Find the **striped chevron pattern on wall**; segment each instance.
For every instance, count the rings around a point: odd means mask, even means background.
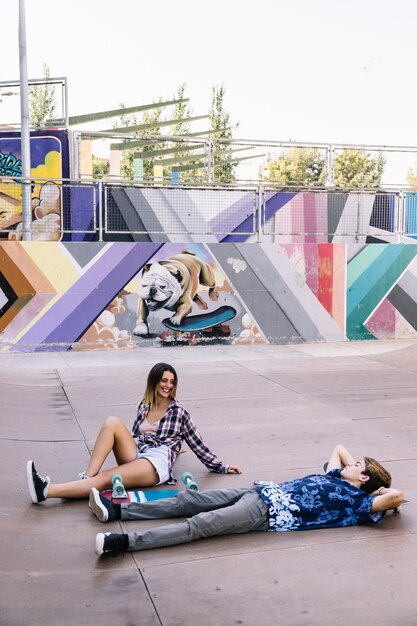
[[[235,344],[320,342],[417,336],[417,244],[279,243],[256,244],[233,242],[137,242],[96,243],[78,242],[0,242],[0,351],[34,351],[102,348],[126,349],[173,343],[191,345],[216,343]],[[176,292],[178,300],[159,302],[147,312],[145,332],[137,332],[144,277],[148,271],[156,273],[155,285]],[[191,306],[184,316],[188,327],[168,330],[166,323],[173,315],[185,296],[190,297]],[[212,291],[198,273],[200,268],[208,266],[213,277]],[[184,250],[195,273],[188,275],[181,261]],[[228,311],[227,322],[216,315],[219,309]],[[200,319],[200,330],[193,327],[193,319]]]

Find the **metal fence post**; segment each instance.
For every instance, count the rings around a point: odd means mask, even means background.
[[[213,172],[212,168],[213,164],[213,149],[212,140],[208,138],[207,145],[207,163],[208,167],[207,170],[207,181],[210,183],[214,182],[213,181]]]
[[[406,207],[405,205],[406,199],[403,191],[400,191],[398,197],[397,219],[397,223],[395,226],[395,232],[397,240],[397,244],[401,242],[401,237],[404,233],[405,229],[406,211]]]
[[[326,149],[326,165],[327,169],[326,186],[333,186],[334,182],[334,149],[332,145],[329,145]]]
[[[357,215],[356,224],[355,241],[359,243],[359,238],[360,232],[359,234],[360,226],[360,220],[361,200],[361,193],[359,190],[357,195],[358,199],[357,204]]]
[[[259,185],[256,191],[257,205],[257,216],[256,227],[257,243],[261,243],[262,218],[263,203],[264,193],[263,186]]]
[[[20,79],[20,96],[21,118],[21,127],[20,131],[21,147],[22,176],[21,180],[22,186],[22,234],[24,242],[32,240],[32,207],[31,203],[32,199],[31,180],[30,127],[29,114],[28,91],[27,62],[26,37],[25,4],[24,0],[19,0],[19,57]]]
[[[98,180],[98,196],[99,194],[98,203],[98,227],[99,241],[102,242],[103,240],[103,204],[102,200],[103,194],[103,185],[102,180]]]

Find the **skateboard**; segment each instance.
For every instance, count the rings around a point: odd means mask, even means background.
[[[101,495],[106,498],[117,504],[128,504],[132,502],[142,503],[160,499],[170,498],[175,496],[181,491],[176,489],[158,490],[147,489],[145,490],[125,490],[125,497],[113,497],[113,493],[112,489],[101,492]]]
[[[185,317],[180,325],[173,325],[169,318],[162,320],[162,324],[171,330],[180,332],[201,331],[220,325],[230,320],[236,316],[236,309],[230,306],[221,306],[221,307],[212,312]]]
[[[174,497],[181,491],[177,489],[170,489],[158,490],[154,489],[138,490],[125,490],[120,474],[113,474],[111,479],[113,488],[100,492],[102,496],[117,504],[128,504],[132,502],[139,503]],[[186,488],[193,491],[200,491],[190,472],[183,472],[181,479]]]
[[[222,343],[230,337],[231,332],[229,324],[218,324],[220,325],[210,327],[204,330],[196,331],[180,331],[164,330],[159,337],[163,345],[196,345],[201,344],[208,345],[209,343],[216,344]]]

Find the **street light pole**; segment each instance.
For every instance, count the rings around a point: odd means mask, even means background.
[[[26,49],[25,0],[19,0],[19,57],[20,79],[20,97],[21,119],[21,149],[22,171],[22,219],[23,241],[30,241],[32,238],[32,221],[31,198],[31,185],[30,174],[31,170],[30,153],[30,136],[29,115],[28,92],[27,58]]]

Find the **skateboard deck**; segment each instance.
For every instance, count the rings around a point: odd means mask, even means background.
[[[223,306],[211,312],[185,317],[180,325],[173,325],[168,317],[161,322],[168,328],[174,331],[179,331],[183,332],[190,331],[201,331],[224,323],[235,317],[237,312],[232,306]]]
[[[101,492],[101,495],[117,504],[128,504],[132,502],[136,502],[138,503],[173,497],[181,491],[175,489],[159,490],[126,490],[127,498],[114,498],[112,489]]]
[[[101,492],[102,496],[118,504],[128,504],[132,502],[140,503],[169,498],[176,496],[181,491],[177,489],[169,489],[157,490],[151,489],[141,490],[137,489],[131,490],[125,490],[122,480],[122,476],[116,473],[111,476],[111,481],[113,485],[113,489],[109,489]],[[184,472],[181,477],[181,480],[188,490],[198,492],[199,488],[193,476],[190,472]]]

